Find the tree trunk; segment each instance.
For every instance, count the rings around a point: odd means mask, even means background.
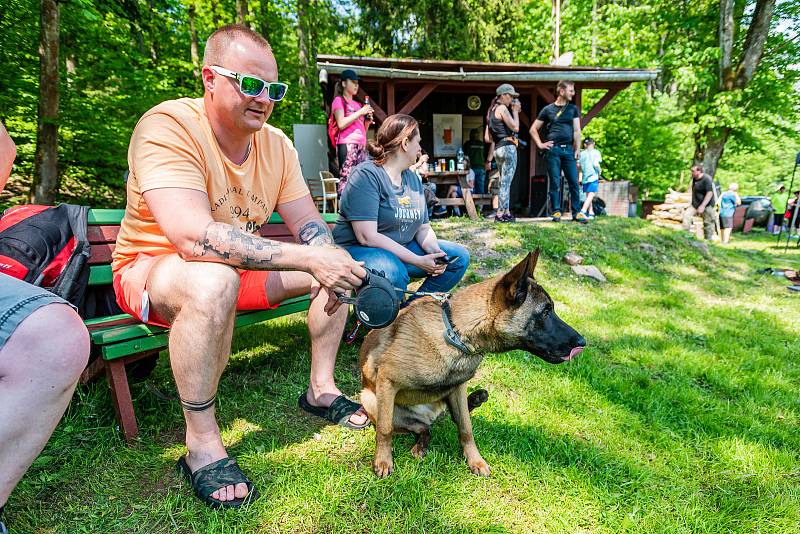
[[[297,0],[297,30],[298,46],[300,69],[298,82],[301,98],[301,102],[300,119],[302,120],[307,116],[309,108],[308,93],[309,79],[308,79],[310,67],[308,49],[307,43],[308,39],[307,15],[309,7],[308,0]]]
[[[720,11],[719,34],[720,56],[719,83],[720,89],[724,90],[728,86],[731,75],[732,56],[734,37],[734,0],[720,0]]]
[[[702,161],[704,172],[713,178],[715,174],[724,151],[725,146],[730,134],[730,128],[717,128],[706,132],[706,141]]]
[[[40,89],[38,113],[37,142],[35,161],[35,175],[33,187],[33,201],[38,204],[54,204],[59,187],[58,164],[58,126],[59,92],[59,6],[57,0],[41,0],[40,35]]]
[[[200,71],[197,32],[195,23],[196,15],[196,9],[195,2],[192,0],[189,5],[188,11],[190,31],[190,53],[193,66],[193,74],[197,79],[200,75]]]
[[[269,41],[268,30],[268,23],[270,0],[260,0],[260,31],[263,37]]]
[[[554,65],[560,56],[560,39],[561,17],[561,0],[553,0],[552,9],[552,14],[554,27],[553,28],[553,50],[552,48],[553,58],[551,62]]]
[[[591,56],[592,64],[595,64],[597,55],[597,35],[599,31],[598,20],[598,11],[597,0],[593,0],[592,5],[592,23],[591,52]]]
[[[698,100],[710,100],[721,93],[744,90],[750,82],[761,59],[768,34],[776,0],[757,0],[739,62],[734,66],[733,57],[733,45],[736,41],[735,28],[739,27],[734,18],[735,0],[720,0],[719,39],[720,54],[719,79],[715,87],[710,87],[708,93]],[[713,177],[716,171],[732,129],[728,126],[718,127],[707,127],[695,135],[695,162],[702,162],[705,172]]]
[[[237,22],[242,25],[248,26],[247,20],[248,12],[248,5],[247,0],[236,0]]]
[[[211,13],[214,30],[218,29],[220,27],[220,23],[219,16],[217,10],[217,2],[214,0],[210,0],[209,5],[210,11]]]
[[[776,0],[758,0],[753,15],[746,38],[741,62],[737,71],[736,88],[743,89],[750,82],[759,63],[762,56],[764,47],[769,31]]]

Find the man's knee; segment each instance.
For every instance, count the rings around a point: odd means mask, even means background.
[[[208,263],[197,269],[191,269],[190,275],[187,279],[186,293],[187,299],[200,309],[211,311],[216,308],[224,310],[234,308],[237,302],[240,280],[240,276],[237,270],[227,265],[212,263]]]
[[[235,309],[238,298],[240,279],[238,271],[233,267],[223,264],[207,262],[186,262],[176,257],[162,259],[153,269],[148,278],[147,286],[151,306],[161,318],[172,324],[180,314],[190,313],[218,324],[226,323]]]

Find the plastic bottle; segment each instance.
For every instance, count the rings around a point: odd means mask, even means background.
[[[370,106],[369,97],[365,95],[364,100],[364,105],[366,106]],[[365,116],[365,121],[373,121],[373,118],[371,113]]]
[[[460,146],[457,151],[457,169],[460,171],[465,170],[465,162],[463,149]]]

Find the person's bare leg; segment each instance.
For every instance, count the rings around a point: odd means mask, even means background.
[[[228,361],[239,285],[239,273],[233,268],[222,264],[203,262],[185,262],[176,255],[169,255],[160,260],[153,268],[148,279],[148,290],[152,309],[162,318],[171,323],[169,343],[170,362],[180,398],[190,402],[204,402],[216,394],[220,377]],[[228,456],[223,444],[215,415],[214,406],[206,410],[197,412],[184,410],[186,426],[187,465],[193,471]],[[245,498],[248,485],[241,483],[223,487],[213,493],[212,497],[221,501]]]
[[[732,228],[723,228],[722,231],[722,242],[723,244],[727,244],[729,242],[732,231]]]
[[[590,192],[586,194],[586,198],[583,205],[581,209],[584,213],[593,213],[592,202],[593,198],[595,194],[592,192]]]
[[[336,385],[334,379],[334,368],[339,345],[347,319],[348,307],[343,305],[330,317],[324,310],[327,300],[327,292],[322,290],[319,295],[311,304],[308,314],[308,326],[311,343],[311,366],[310,381],[306,396],[308,402],[314,406],[329,406],[335,398],[342,394]],[[269,302],[280,302],[288,298],[308,294],[313,278],[305,272],[272,272],[267,280],[267,294]],[[363,408],[350,417],[350,423],[361,426],[368,420]]]
[[[76,383],[88,360],[89,352],[89,337],[83,322],[75,311],[65,304],[50,304],[40,308],[23,320],[0,350],[0,506],[4,505],[9,495],[46,443],[64,412],[72,396]]]

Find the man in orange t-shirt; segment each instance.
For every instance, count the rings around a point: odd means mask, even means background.
[[[311,385],[299,401],[306,410],[349,428],[362,428],[369,423],[362,408],[340,393],[333,379],[335,359],[348,312],[334,296],[358,287],[367,272],[343,250],[335,247],[328,228],[319,215],[303,179],[295,149],[282,131],[265,124],[278,100],[283,98],[287,86],[278,82],[277,64],[267,41],[244,26],[231,25],[213,32],[206,45],[202,75],[204,98],[167,101],[146,112],[136,126],[130,142],[126,213],[122,223],[113,257],[114,285],[120,307],[145,322],[171,326],[169,345],[170,359],[186,422],[187,455],[177,463],[201,499],[211,507],[237,507],[259,496],[233,459],[227,457],[215,416],[214,403],[219,379],[228,361],[236,310],[272,308],[285,299],[310,293],[312,301],[308,316],[311,345]],[[300,244],[282,243],[261,237],[257,232],[276,209]]]

